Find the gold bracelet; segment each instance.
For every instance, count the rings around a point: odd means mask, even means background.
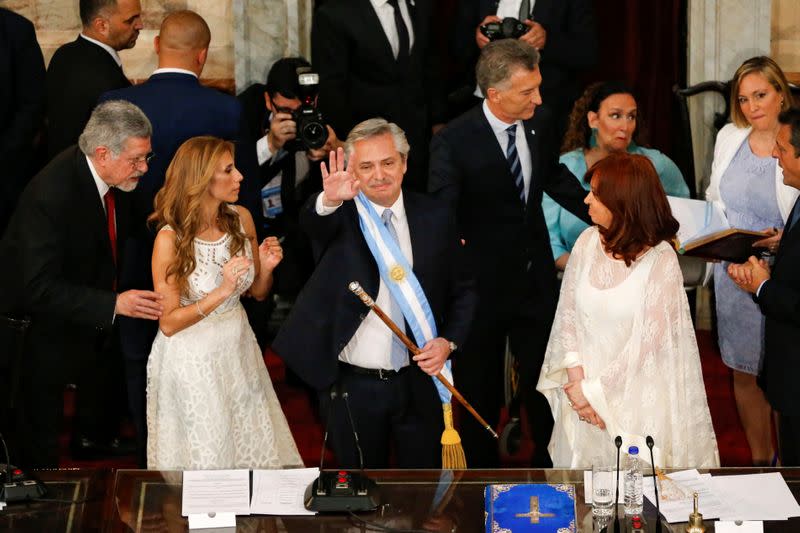
[[[208,315],[203,312],[200,306],[199,301],[195,301],[195,305],[198,313],[202,318],[207,318]]]

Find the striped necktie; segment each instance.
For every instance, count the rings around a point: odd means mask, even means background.
[[[524,207],[526,200],[524,186],[524,181],[523,172],[516,145],[516,131],[517,125],[515,124],[506,129],[508,140],[508,144],[506,150],[506,155],[519,197]]]

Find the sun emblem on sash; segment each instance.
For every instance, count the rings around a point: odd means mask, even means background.
[[[402,266],[398,265],[394,265],[389,272],[390,276],[394,281],[399,283],[404,279],[406,275],[404,270]]]

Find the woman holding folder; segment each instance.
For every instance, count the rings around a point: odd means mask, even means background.
[[[772,154],[779,126],[778,114],[791,106],[792,96],[784,73],[772,59],[762,56],[748,59],[737,70],[731,83],[730,103],[732,124],[726,125],[717,136],[709,185],[705,199],[719,203],[732,227],[760,232],[768,227],[775,237],[758,243],[774,251],[780,238],[780,233],[797,195],[797,190],[783,184],[782,172]],[[726,273],[728,262],[714,265],[714,282],[719,346],[724,363],[733,370],[735,397],[739,414],[750,448],[754,465],[769,465],[775,456],[771,432],[771,409],[756,381],[762,366],[764,318],[749,294],[739,289]]]

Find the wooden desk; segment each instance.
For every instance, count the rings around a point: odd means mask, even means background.
[[[38,472],[51,490],[50,498],[82,501],[75,504],[48,502],[15,503],[0,513],[0,531],[58,532],[109,531],[179,532],[187,530],[186,520],[181,515],[180,472],[167,472],[132,470],[54,470]],[[359,515],[365,519],[388,527],[450,532],[482,532],[484,516],[483,491],[487,483],[574,483],[576,487],[578,529],[584,532],[592,532],[591,509],[584,503],[583,474],[582,470],[530,470],[517,469],[491,471],[473,470],[454,472],[451,482],[440,482],[441,471],[382,470],[369,472],[370,477],[379,483],[383,505],[376,513]],[[330,516],[298,517],[237,516],[237,531],[323,533],[370,531],[351,516],[334,515]],[[796,498],[800,498],[800,469],[730,468],[709,471],[717,475],[780,471]],[[800,532],[800,517],[789,521],[765,523],[765,532]],[[645,517],[651,524],[656,510],[645,501]],[[663,531],[682,532],[685,524],[664,525]],[[444,495],[436,509],[432,507],[438,488]],[[708,531],[713,531],[712,522],[707,520]]]

